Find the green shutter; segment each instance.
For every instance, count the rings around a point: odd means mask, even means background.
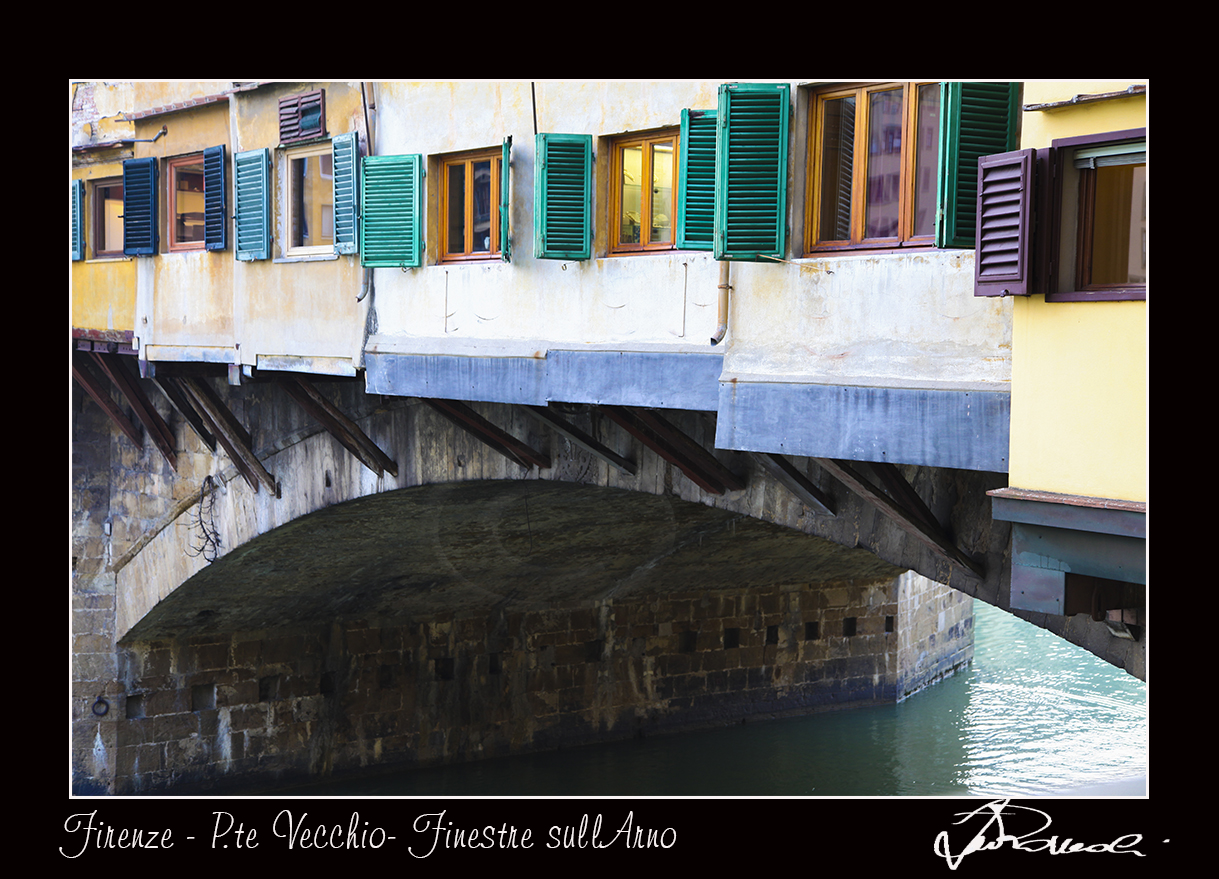
[[[84,235],[84,184],[82,180],[72,180],[71,185],[71,230],[70,237],[71,257],[73,261],[83,260],[85,256]]]
[[[226,151],[224,145],[204,149],[204,212],[205,248],[209,251],[223,251],[227,246],[226,185]]]
[[[356,133],[352,132],[335,136],[332,141],[334,204],[334,249],[337,254],[353,254],[357,252],[358,178],[359,145]]]
[[[677,247],[682,249],[701,250],[713,250],[716,137],[716,110],[697,110],[683,109],[681,119],[681,136],[677,217]]]
[[[510,198],[510,158],[512,138],[508,136],[503,140],[500,174],[501,189],[499,210],[500,214],[499,222],[501,258],[503,262],[510,262]]]
[[[263,148],[239,153],[234,156],[236,258],[243,261],[268,259],[270,255],[271,229],[270,190],[270,149]]]
[[[535,258],[582,260],[590,258],[592,241],[591,223],[592,135],[543,133],[536,136],[535,170]]]
[[[977,203],[978,159],[983,156],[1011,151],[1017,147],[1017,125],[1019,110],[1019,83],[997,82],[984,83],[944,82],[941,86],[941,100],[936,247],[974,247]]]
[[[156,158],[130,159],[123,162],[124,198],[123,214],[124,224],[124,255],[153,255],[157,253],[159,239],[157,217],[157,187],[158,167]]]
[[[790,112],[790,87],[786,84],[738,84],[720,85],[717,111],[716,178],[713,252],[716,259],[760,260],[766,257],[783,258],[785,250],[788,129]]]
[[[423,240],[422,229],[422,155],[413,154],[392,156],[368,156],[363,158],[361,178],[360,248],[362,265],[370,267],[396,267],[413,268],[422,265]]]

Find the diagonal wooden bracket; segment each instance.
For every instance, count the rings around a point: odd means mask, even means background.
[[[919,513],[915,513],[894,501],[879,488],[873,485],[855,468],[854,463],[835,459],[813,458],[815,462],[882,513],[893,520],[897,525],[950,563],[962,567],[979,578],[985,578],[984,566],[967,556],[945,537],[939,528],[930,526]]]
[[[137,427],[127,417],[110,396],[108,388],[80,361],[73,357],[73,375],[75,380],[106,413],[119,429],[138,447],[142,447],[142,435]]]
[[[152,381],[166,397],[174,408],[213,454],[216,448],[216,439],[208,429],[180,386],[176,377],[170,376],[153,376]]]
[[[836,516],[836,506],[832,497],[820,489],[802,472],[784,456],[771,453],[753,453],[754,459],[777,481],[789,490],[803,503],[815,512],[825,514],[831,517]]]
[[[533,465],[545,469],[551,466],[549,456],[533,449],[479,415],[466,405],[456,401],[425,398],[425,402],[445,417],[476,437],[494,450],[526,469]]]
[[[292,376],[281,382],[281,387],[303,408],[323,425],[354,457],[379,476],[388,470],[394,477],[398,476],[398,467],[354,422],[328,400],[304,377]]]
[[[563,418],[547,407],[525,405],[524,410],[568,439],[576,445],[586,450],[615,468],[633,476],[637,469],[635,464],[628,459],[619,455],[597,440]]]
[[[720,495],[727,490],[742,490],[746,483],[699,444],[671,425],[655,410],[614,406],[599,407],[608,417],[665,460],[679,467],[696,485],[711,494]]]
[[[88,355],[94,363],[101,369],[123,396],[138,420],[143,426],[147,434],[175,471],[177,466],[177,459],[172,432],[133,376],[124,366],[120,359],[121,355],[92,351]]]
[[[940,531],[947,539],[951,536],[948,530],[942,525],[922,499],[893,463],[887,462],[869,462],[869,465],[877,475],[884,489],[894,501],[922,519],[929,529]]]
[[[253,490],[257,493],[260,482],[268,487],[273,493],[277,491],[274,479],[266,470],[251,449],[251,438],[249,432],[241,425],[207,383],[196,378],[184,377],[179,380],[182,388],[208,427],[216,436],[239,471]]]

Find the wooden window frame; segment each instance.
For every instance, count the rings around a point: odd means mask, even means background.
[[[123,180],[121,176],[92,181],[89,188],[90,204],[87,213],[89,229],[88,240],[93,259],[119,258],[124,256],[122,228],[122,196]],[[106,218],[104,210],[105,200],[102,196],[102,191],[117,188],[120,192],[118,199],[120,212],[117,219],[120,223],[117,246],[107,250],[102,248]]]
[[[680,190],[681,130],[679,126],[616,138],[611,141],[610,200],[610,254],[627,254],[677,250],[678,202]],[[653,179],[652,151],[646,147],[670,141],[673,149],[671,198],[672,206],[669,219],[670,241],[664,242],[642,240],[638,243],[622,242],[621,237],[623,203],[622,205],[623,155],[625,149],[638,146],[643,147],[645,179]],[[651,220],[651,199],[641,199],[641,237],[650,239],[652,224],[643,220]]]
[[[198,165],[200,181],[204,181],[204,155],[200,153],[177,157],[166,160],[166,247],[169,252],[181,252],[203,250],[206,244],[205,238],[195,241],[179,241],[177,224],[178,210],[178,176],[182,168],[189,165]],[[206,200],[202,204],[200,229],[205,235],[206,221]],[[201,189],[198,194],[203,200],[205,190]]]
[[[330,243],[307,245],[293,245],[294,214],[296,199],[296,194],[292,164],[295,160],[316,158],[320,161],[323,156],[333,158],[331,141],[325,141],[283,150],[284,169],[283,188],[284,194],[283,215],[284,229],[282,255],[286,258],[329,256],[335,255],[333,236],[333,216],[334,206],[333,183],[334,172],[332,167],[330,175],[320,174],[320,178],[331,180],[332,239]]]
[[[440,177],[439,210],[439,232],[440,248],[437,261],[444,263],[498,261],[502,259],[500,206],[503,169],[503,147],[495,147],[446,156],[439,160]],[[486,251],[473,251],[473,215],[474,187],[469,183],[473,178],[473,164],[488,160],[491,168],[490,195],[490,249]],[[450,167],[464,165],[466,182],[462,212],[462,220],[464,245],[461,253],[451,253],[449,239],[450,202],[449,197]]]
[[[1146,300],[1146,284],[1092,284],[1090,278],[1091,233],[1094,220],[1095,196],[1095,170],[1073,168],[1075,151],[1104,144],[1145,142],[1146,128],[1140,128],[1056,139],[1052,142],[1051,149],[1058,173],[1054,174],[1051,213],[1053,225],[1048,256],[1052,265],[1046,296],[1048,302]]]
[[[281,145],[292,144],[327,137],[325,101],[325,89],[319,89],[304,93],[280,98],[278,106],[279,112],[279,132]],[[302,107],[314,103],[319,104],[319,115],[317,127],[301,130]]]
[[[810,131],[806,198],[805,253],[843,250],[930,247],[935,245],[935,230],[923,235],[913,235],[916,174],[918,120],[918,89],[923,86],[938,86],[938,81],[853,83],[812,90],[809,96]],[[868,129],[867,98],[871,94],[901,87],[902,91],[902,149],[899,176],[899,230],[896,236],[865,238],[867,182]],[[851,235],[849,239],[820,239],[820,215],[821,177],[823,169],[824,110],[826,102],[848,96],[856,97],[856,122],[854,138],[851,195]]]

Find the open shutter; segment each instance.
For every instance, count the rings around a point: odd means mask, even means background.
[[[592,240],[591,223],[592,135],[542,133],[537,135],[535,159],[535,258],[582,260],[590,258]]]
[[[501,259],[505,262],[510,262],[511,253],[510,248],[510,215],[511,211],[510,194],[510,158],[512,138],[508,136],[503,140],[500,173],[501,192],[500,197],[500,213],[499,222]]]
[[[990,83],[944,82],[941,86],[941,100],[936,247],[973,247],[975,243],[978,159],[983,156],[1011,151],[1017,147],[1017,123],[1019,111],[1019,83],[995,82]]]
[[[226,172],[225,147],[221,145],[204,149],[204,207],[205,249],[211,251],[221,251],[227,248]]]
[[[786,84],[738,84],[720,85],[717,115],[715,211],[713,252],[716,259],[759,260],[767,256],[781,258],[785,252],[788,131],[790,111],[790,87]]]
[[[358,169],[359,149],[357,136],[354,132],[334,136],[332,143],[334,203],[333,213],[334,227],[334,249],[337,254],[353,254],[357,252],[357,224],[359,197],[358,184]]]
[[[70,235],[71,257],[73,261],[83,260],[85,256],[84,237],[84,184],[82,180],[72,180],[71,185],[71,231]]]
[[[1035,151],[1030,149],[982,157],[979,161],[976,212],[975,296],[1027,295],[1031,292],[1032,272],[1032,218],[1033,208]]]
[[[360,248],[362,265],[370,267],[417,267],[422,265],[423,238],[422,233],[422,155],[368,156],[363,158],[361,178]]]
[[[158,249],[157,190],[158,167],[156,158],[126,160],[123,165],[124,194],[123,198],[124,240],[124,255],[154,255]]]
[[[698,110],[682,109],[681,120],[679,182],[676,246],[681,249],[713,250],[716,136],[716,110]]]
[[[270,186],[270,150],[263,148],[235,154],[234,161],[235,170],[236,256],[238,260],[260,260],[269,258],[271,237]]]

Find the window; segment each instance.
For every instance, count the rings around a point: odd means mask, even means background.
[[[286,175],[284,216],[287,222],[285,256],[330,255],[334,253],[334,164],[331,144],[327,142],[313,146],[292,149],[285,152]]]
[[[889,83],[813,92],[810,111],[814,131],[810,175],[810,210],[807,249],[856,246],[930,245],[934,241],[941,99],[939,82],[931,83]]]
[[[611,191],[611,252],[625,253],[674,248],[675,184],[677,183],[679,132],[675,129],[646,136],[636,136],[615,140],[612,145]]]
[[[205,239],[204,156],[199,155],[171,159],[166,162],[168,230],[168,249],[172,251],[203,250]]]
[[[316,90],[308,93],[281,98],[279,102],[279,121],[280,143],[285,144],[322,137],[326,137],[325,118],[325,90]]]
[[[90,207],[91,241],[94,258],[120,257],[123,253],[123,187],[121,177],[96,181],[92,186],[92,199]]]
[[[501,191],[502,153],[500,149],[494,149],[443,159],[440,182],[441,238],[441,261],[455,261],[499,258],[501,254],[499,195]]]

